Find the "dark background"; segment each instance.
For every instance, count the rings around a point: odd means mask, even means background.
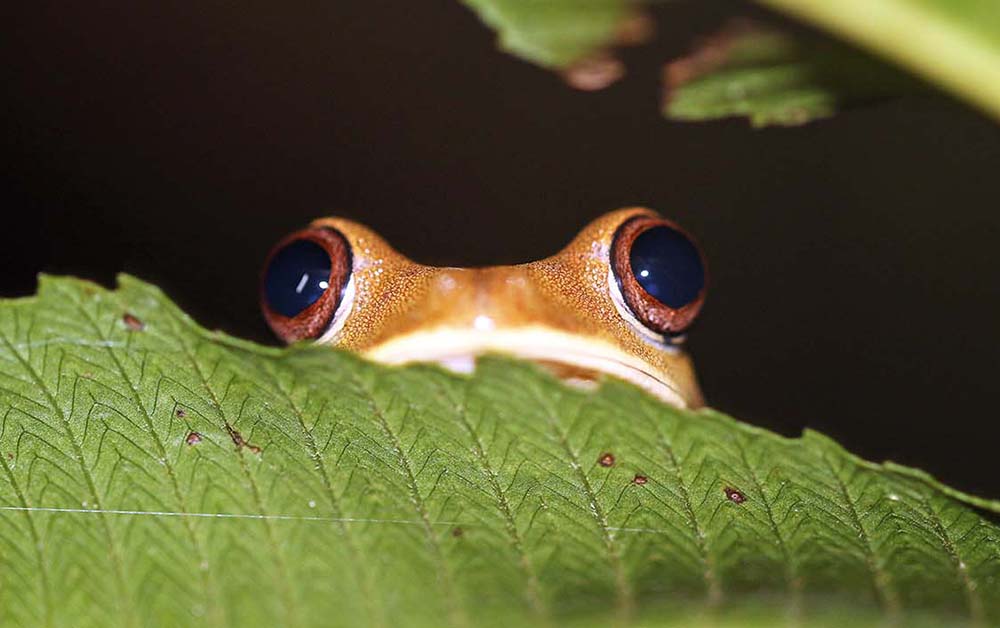
[[[628,204],[647,204],[680,221],[701,239],[712,268],[713,291],[690,343],[710,403],[725,411],[792,436],[806,426],[825,432],[866,457],[917,465],[960,487],[1000,497],[1000,475],[996,471],[1000,288],[995,261],[1000,225],[996,191],[1000,177],[1000,125],[943,95],[922,96],[853,111],[802,128],[753,131],[744,120],[697,124],[669,123],[658,114],[660,63],[688,49],[696,35],[712,31],[726,14],[754,12],[730,1],[669,4],[656,8],[660,36],[646,48],[627,51],[628,77],[603,93],[589,94],[569,90],[557,77],[494,50],[493,35],[456,1],[420,2],[128,2],[33,3],[5,16],[2,37],[2,208],[0,295],[30,294],[38,271],[77,274],[109,284],[120,269],[157,283],[205,325],[273,343],[257,310],[256,291],[260,262],[273,242],[318,215],[338,213],[364,221],[418,261],[466,266],[525,261],[552,253],[597,214]]]

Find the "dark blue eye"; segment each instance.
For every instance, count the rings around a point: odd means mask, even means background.
[[[632,273],[641,287],[657,300],[674,309],[679,309],[695,301],[705,286],[705,272],[698,249],[685,235],[667,226],[657,226],[642,232],[634,239],[629,256]]]
[[[327,228],[306,229],[286,238],[271,253],[262,279],[261,292],[262,309],[269,324],[278,335],[289,342],[319,336],[327,327],[335,312],[351,272],[351,256],[348,244],[339,232]]]
[[[680,335],[694,321],[704,301],[707,275],[702,256],[696,244],[674,223],[650,214],[641,214],[628,219],[618,228],[613,240],[610,258],[613,273],[626,305],[644,327],[671,338]]]
[[[285,317],[294,317],[318,300],[329,287],[329,278],[331,267],[331,259],[322,246],[309,240],[297,240],[287,245],[275,253],[267,270],[265,281],[266,298],[271,309]]]

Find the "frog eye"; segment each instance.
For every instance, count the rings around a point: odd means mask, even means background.
[[[279,242],[269,254],[262,277],[260,298],[262,310],[271,329],[286,342],[317,338],[329,327],[341,303],[351,274],[352,258],[350,247],[343,235],[331,228],[310,228],[292,234]]]
[[[615,234],[611,250],[611,268],[625,304],[642,325],[651,331],[671,337],[680,335],[692,324],[704,302],[707,280],[704,259],[696,243],[676,223],[654,216],[637,216],[623,223]]]

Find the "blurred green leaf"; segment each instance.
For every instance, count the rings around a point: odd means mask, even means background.
[[[754,126],[795,125],[828,116],[845,107],[887,98],[914,89],[914,82],[899,72],[853,49],[827,40],[784,32],[745,20],[735,20],[717,34],[702,41],[691,54],[668,64],[665,70],[664,113],[669,117],[680,120],[704,120],[736,116],[747,116]]]
[[[623,0],[461,0],[477,13],[482,21],[496,31],[502,49],[523,59],[561,74],[568,84],[579,89],[588,90],[602,89],[623,76],[624,66],[611,52],[615,46],[639,44],[651,35],[652,24],[639,9],[639,3]]]
[[[501,49],[546,68],[562,70],[611,44],[615,38],[620,24],[629,14],[630,3],[626,0],[461,0],[479,14],[481,20],[497,32]]]
[[[43,278],[38,297],[0,302],[0,622],[4,626],[382,626],[637,625],[666,628],[775,626],[983,626],[1000,621],[1000,529],[985,512],[1000,512],[1000,504],[963,495],[907,468],[863,462],[815,432],[790,440],[708,410],[693,412],[669,408],[627,384],[609,380],[596,393],[570,389],[527,364],[490,357],[468,378],[425,366],[388,369],[324,347],[266,348],[205,331],[149,285],[124,276],[115,292],[73,279]]]

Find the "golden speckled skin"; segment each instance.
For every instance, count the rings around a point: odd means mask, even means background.
[[[423,266],[404,257],[368,228],[343,218],[325,218],[314,221],[312,227],[334,227],[347,238],[353,253],[352,278],[330,330],[318,340],[355,350],[381,362],[433,361],[466,368],[475,356],[489,352],[504,352],[552,366],[562,375],[577,380],[593,380],[595,373],[608,373],[630,380],[676,406],[698,407],[703,403],[690,358],[676,347],[666,345],[656,334],[644,329],[623,306],[609,268],[609,253],[615,232],[623,222],[637,215],[657,215],[649,209],[627,208],[606,214],[585,227],[562,251],[546,259],[519,265],[466,269]]]

